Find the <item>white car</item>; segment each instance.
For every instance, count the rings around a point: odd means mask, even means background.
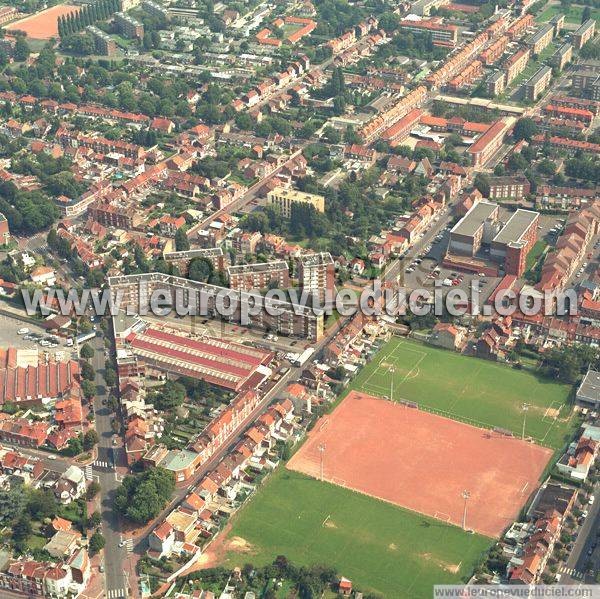
[[[27,328],[20,328],[17,332],[18,335],[24,335],[30,333],[30,330]]]
[[[595,496],[593,495],[589,497],[588,503],[589,505],[593,505],[595,500]]]

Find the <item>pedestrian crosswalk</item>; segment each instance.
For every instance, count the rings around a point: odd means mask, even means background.
[[[585,576],[584,572],[580,572],[574,568],[569,568],[563,565],[564,566],[560,566],[559,571],[560,574],[566,574],[575,579],[583,580]]]
[[[128,553],[134,552],[133,551],[133,539],[130,538],[125,541],[125,546]]]
[[[122,588],[120,589],[112,589],[107,591],[107,599],[112,599],[127,598],[127,594],[126,589]]]
[[[98,460],[96,460],[93,464],[94,467],[97,468],[112,469],[113,467],[111,463],[106,461]]]
[[[86,465],[85,468],[85,476],[86,480],[91,481],[93,478],[93,470],[92,465]]]

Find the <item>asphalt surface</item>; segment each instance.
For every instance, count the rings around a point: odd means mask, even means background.
[[[125,456],[119,442],[119,447],[113,446],[113,436],[112,421],[117,416],[108,409],[102,402],[108,398],[107,387],[104,378],[106,363],[104,349],[104,337],[97,337],[89,342],[95,351],[92,361],[96,374],[95,380],[97,391],[94,401],[95,419],[96,428],[99,438],[97,449],[97,458],[93,466],[93,478],[98,481],[101,487],[101,503],[102,533],[105,538],[106,543],[104,551],[104,569],[106,597],[112,599],[129,596],[127,590],[129,583],[125,574],[123,564],[127,557],[128,550],[127,546],[119,546],[122,541],[118,515],[112,510],[112,503],[115,491],[120,484],[117,478],[116,466],[125,464]]]
[[[596,547],[598,531],[600,533],[600,502],[598,490],[600,486],[596,485],[594,491],[595,500],[593,505],[586,506],[588,514],[580,528],[572,549],[565,564],[559,567],[560,584],[578,584],[585,583],[590,584],[595,583],[594,573],[600,570],[600,547]],[[593,566],[590,571],[589,565]]]

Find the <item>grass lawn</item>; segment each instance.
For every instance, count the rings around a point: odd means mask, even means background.
[[[527,415],[526,434],[542,444],[559,450],[578,424],[567,402],[571,386],[553,382],[543,377],[494,362],[465,356],[405,339],[392,338],[361,371],[349,387],[378,396],[392,396],[391,385],[393,378],[393,399],[413,401],[442,415],[478,426],[505,428],[521,436],[523,420],[523,402],[530,404]],[[548,409],[559,411],[552,414],[547,413]]]
[[[280,467],[233,519],[233,526],[228,538],[239,537],[251,545],[242,553],[229,551],[226,559],[228,567],[249,562],[255,565],[270,564],[277,555],[284,555],[295,564],[311,565],[321,563],[335,567],[340,575],[347,576],[364,591],[375,591],[388,598],[430,599],[433,585],[458,583],[469,575],[478,559],[494,542],[480,535],[464,533],[461,529],[336,486],[318,481]]]
[[[572,5],[567,11],[559,5],[552,5],[546,7],[536,18],[536,23],[544,23],[548,21],[557,14],[564,14],[566,23],[578,24],[581,23],[582,15],[585,6],[577,5]],[[592,16],[596,21],[600,21],[600,10],[596,9],[592,9]]]
[[[31,550],[41,550],[47,544],[48,540],[44,537],[36,534],[32,534],[27,537],[26,543],[27,547]]]
[[[526,261],[526,269],[529,270],[535,265],[544,251],[548,244],[543,240],[537,240],[527,256]]]

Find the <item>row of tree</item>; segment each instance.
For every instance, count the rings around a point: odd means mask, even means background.
[[[64,16],[58,17],[58,33],[60,38],[68,37],[81,31],[87,27],[94,24],[99,21],[104,21],[120,10],[119,0],[102,0],[84,6],[78,11],[74,11]]]

